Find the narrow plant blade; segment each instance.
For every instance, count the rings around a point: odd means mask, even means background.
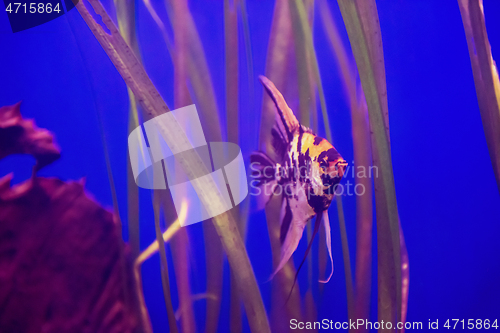
[[[172,58],[173,56],[173,43],[170,36],[167,32],[166,28],[163,22],[157,13],[152,5],[150,0],[143,0],[143,2],[151,16],[159,28],[162,34],[163,39],[170,54]]]
[[[378,318],[385,321],[398,322],[401,318],[401,270],[399,221],[396,200],[389,138],[388,119],[383,53],[378,18],[375,1],[338,0],[339,5],[344,21],[358,69],[362,86],[365,94],[368,108],[370,126],[372,133],[371,137],[373,157],[373,163],[378,173],[374,178],[377,221],[378,262],[378,293],[379,297],[378,308]],[[395,328],[387,331],[394,332]]]
[[[135,56],[121,36],[102,6],[97,0],[88,0],[96,14],[102,16],[102,24],[106,26],[109,33],[105,31],[103,27],[93,19],[82,1],[75,4],[79,12],[127,84],[141,103],[146,116],[154,117],[169,111],[168,107],[163,100]],[[224,213],[212,219],[227,255],[229,263],[233,268],[251,329],[256,332],[270,332],[267,317],[258,286],[244,245],[234,220],[230,214]],[[190,158],[179,158],[178,160],[188,177],[191,176],[193,187],[210,215],[216,215],[216,211],[223,211],[225,206],[224,200],[215,183],[205,177],[197,178],[193,175],[208,173],[204,164],[199,156],[195,155]],[[168,123],[162,123],[160,128],[168,146],[173,147],[180,145],[189,146],[189,141],[182,127],[175,120]]]
[[[192,104],[191,98],[188,87],[189,67],[188,61],[189,57],[189,28],[185,16],[187,16],[189,10],[185,1],[172,1],[172,6],[173,10],[176,14],[172,24],[174,39],[174,50],[173,54],[174,74],[174,107],[177,109]],[[190,277],[190,271],[188,253],[189,239],[187,234],[187,230],[183,227],[172,240],[171,246],[176,278],[178,299],[179,299],[179,309],[182,309],[182,315],[179,319],[180,323],[181,331],[187,333],[197,331],[193,305],[192,303]],[[166,214],[167,224],[173,223],[176,218],[175,210],[173,201],[170,196],[165,196],[163,202]]]
[[[294,22],[295,30],[299,45],[303,45],[304,47],[306,65],[298,63],[299,68],[307,68],[309,73],[307,76],[309,82],[308,87],[311,91],[313,97],[317,88],[318,92],[323,118],[323,121],[327,140],[332,143],[333,142],[323,89],[315,50],[313,42],[313,37],[311,27],[312,24],[308,21],[307,11],[302,1],[296,0],[292,12],[295,12],[295,18]],[[352,318],[354,303],[354,293],[352,285],[352,271],[351,267],[347,233],[346,234],[345,219],[343,213],[342,197],[337,197],[336,200],[341,236],[345,272],[347,301],[349,312],[349,318]],[[326,261],[320,262],[320,271],[324,271]],[[311,111],[316,115],[316,103],[314,103],[314,107]],[[317,117],[315,117],[312,124],[316,121]],[[305,83],[300,82],[301,85]]]
[[[238,100],[238,61],[238,20],[236,0],[224,0],[224,25],[225,47],[225,80],[226,102],[226,116],[227,140],[230,142],[238,143],[239,139],[238,113],[239,109]]]
[[[159,243],[155,240],[134,260],[134,273],[136,292],[138,299],[139,309],[143,324],[143,329],[144,333],[152,333],[152,329],[143,293],[142,284],[141,267],[144,261],[150,258],[154,254],[159,251]],[[168,243],[175,234],[181,227],[182,220],[185,220],[187,212],[187,202],[183,202],[179,215],[179,218],[169,226],[162,236],[164,242]]]
[[[277,0],[275,3],[272,25],[268,45],[266,63],[266,77],[275,84],[284,95],[286,100],[287,91],[284,87],[288,88],[287,83],[295,79],[296,72],[291,64],[295,62],[291,20],[290,15],[289,2],[285,0]],[[275,162],[281,158],[275,155],[272,145],[271,130],[275,122],[275,103],[264,94],[261,115],[259,141],[260,149],[266,152]],[[291,106],[292,110],[295,108]]]
[[[132,260],[139,255],[140,249],[139,207],[139,190],[132,173],[131,165],[127,163],[127,195],[128,213],[127,217],[128,233],[128,241],[131,251]],[[131,0],[123,1],[114,0],[114,4],[116,8],[118,25],[121,34],[126,42],[133,50],[137,57],[139,57],[139,50],[135,28],[135,1]],[[127,87],[129,99],[129,133],[139,125],[139,119],[137,105],[135,97],[130,89]]]
[[[266,75],[279,89],[285,96],[293,93],[287,83],[294,81],[296,75],[292,27],[288,0],[277,0],[275,4],[266,62]],[[302,317],[299,285],[295,286],[289,298],[296,271],[292,259],[276,275],[272,282],[272,307],[271,314],[273,330],[278,332],[289,329],[289,320],[295,318],[300,321]],[[280,231],[280,223],[281,197],[274,196],[265,208],[268,231],[271,246],[273,261],[273,267],[277,267],[280,261],[281,252]],[[275,106],[272,100],[265,95],[263,100],[261,117],[259,143],[262,150],[267,152],[272,159],[278,160],[271,143],[271,129],[275,121]]]
[[[225,90],[226,94],[225,98],[226,106],[226,127],[227,141],[235,143],[239,143],[239,119],[238,115],[239,111],[238,96],[239,85],[238,64],[238,27],[237,0],[224,0],[224,27],[225,49]],[[231,273],[230,294],[230,332],[238,333],[242,331],[242,324],[241,303],[233,273]],[[230,211],[234,216],[239,218],[239,207],[235,207]],[[239,227],[240,234],[242,234],[242,229],[240,224]]]
[[[317,314],[316,305],[314,299],[313,294],[311,290],[308,290],[305,295],[304,298],[304,309],[305,317],[308,322],[316,322],[317,320]],[[308,329],[307,332],[318,332],[317,326],[314,326],[313,329]]]
[[[193,92],[192,97],[198,109],[206,131],[206,136],[208,141],[221,141],[220,115],[218,106],[216,101],[214,88],[203,47],[193,18],[190,11],[186,0],[165,0],[169,20],[178,38],[174,37],[175,48],[182,47],[183,49],[182,54],[186,57],[183,59],[179,59],[179,53],[175,51],[176,56],[172,54],[173,57],[184,63],[189,86]],[[180,27],[183,31],[177,31],[176,27]]]
[[[409,284],[409,277],[410,279],[409,270],[409,259],[405,241],[402,229],[400,229],[400,235],[401,257],[402,292],[401,321],[405,324],[406,320],[408,308]],[[405,331],[404,327],[401,332]]]
[[[162,235],[164,242],[168,243],[172,238],[180,229],[182,224],[186,217],[187,213],[187,202],[183,201],[182,205],[180,210],[178,219],[172,223]],[[159,245],[157,241],[153,241],[145,250],[143,250],[140,254],[135,260],[134,265],[140,267],[144,261],[148,259],[154,254],[159,251]]]
[[[331,48],[336,58],[341,80],[349,103],[351,112],[354,159],[354,168],[368,170],[371,165],[370,133],[365,98],[361,88],[357,89],[355,81],[357,73],[348,56],[325,0],[319,0],[318,4],[322,22]],[[357,319],[369,318],[371,284],[372,242],[373,209],[372,204],[372,185],[371,178],[366,175],[359,177],[356,171],[356,187],[359,183],[364,190],[363,194],[356,196],[356,228],[357,232],[356,249],[355,303],[354,316]],[[361,332],[367,332],[366,328],[357,328]]]
[[[206,137],[211,141],[222,141],[218,116],[219,112],[215,100],[214,91],[208,70],[204,53],[197,32],[190,15],[186,10],[186,4],[181,2],[174,3],[166,2],[167,12],[171,25],[174,26],[174,19],[180,20],[181,26],[177,26],[177,47],[183,48],[180,52],[187,58],[187,65],[184,57],[179,65],[187,66],[184,70],[184,81],[190,83],[192,90],[191,96],[195,100],[204,119],[211,126],[206,126]],[[207,293],[214,297],[207,298],[206,332],[213,332],[217,331],[223,282],[223,249],[213,225],[204,224],[203,228],[204,232],[207,274]],[[174,46],[163,22],[149,0],[142,0],[161,32],[172,60],[180,57],[179,53]],[[180,37],[181,35],[196,46],[186,47]],[[181,95],[177,95],[176,99],[183,98],[187,100],[183,104],[188,105],[187,96],[184,91]],[[179,68],[175,72],[180,75]]]
[[[290,260],[276,275],[272,281],[273,303],[271,315],[274,319],[272,323],[273,327],[273,331],[279,332],[289,329],[289,323],[291,319],[301,320],[302,316],[300,296],[300,289],[298,285],[293,288],[296,271],[293,260]],[[266,217],[269,235],[271,242],[272,255],[273,259],[273,267],[277,267],[280,261],[281,253],[280,230],[280,212],[282,204],[281,196],[273,196],[266,207]]]
[[[181,228],[172,239],[170,243],[170,247],[173,261],[177,287],[177,294],[179,301],[178,309],[182,309],[182,316],[175,318],[179,320],[181,332],[196,332],[196,326],[190,280],[189,240],[186,228]],[[170,226],[177,220],[175,209],[172,198],[169,192],[165,191],[161,191],[161,204],[163,213],[165,220],[165,225]]]
[[[471,62],[478,102],[487,143],[499,191],[500,191],[500,85],[497,68],[491,54],[491,50],[487,34],[484,17],[482,0],[458,0],[460,10],[465,31]]]
[[[316,61],[314,50],[311,51],[311,45],[307,44],[308,40],[306,34],[311,33],[311,26],[313,25],[314,9],[314,1],[309,0],[304,2],[300,1],[299,5],[290,2],[290,8],[294,40],[296,63],[296,68],[298,80],[299,106],[300,123],[305,126],[313,129],[314,133],[318,133],[318,120],[316,100],[316,83],[313,72],[313,65]],[[307,266],[308,284],[306,294],[304,299],[305,307],[303,312],[306,321],[316,321],[317,310],[312,295],[313,281],[312,277],[313,273],[312,251],[307,255]],[[315,234],[313,231],[312,224],[308,223],[306,229],[307,243],[311,245],[312,238]]]
[[[339,225],[340,229],[342,250],[344,258],[344,265],[346,285],[346,289],[348,310],[348,318],[354,318],[354,294],[352,276],[352,269],[350,263],[350,257],[345,223],[345,219],[342,205],[337,205],[339,220],[342,221]],[[336,196],[335,200],[339,200],[340,196]]]
[[[250,105],[248,110],[253,110],[253,105],[255,97],[254,90],[254,76],[253,59],[251,42],[250,35],[250,30],[249,26],[245,0],[238,0],[237,3],[239,8],[243,30],[243,36],[245,47],[246,61],[247,69],[248,85],[249,89],[248,93]]]
[[[199,107],[206,132],[206,136],[209,141],[221,141],[221,132],[218,107],[216,101],[214,89],[207,63],[206,58],[197,29],[186,2],[182,0],[176,0],[167,2],[167,11],[171,23],[174,28],[175,57],[185,65],[185,79],[192,89],[191,96]],[[216,297],[207,299],[206,315],[207,319],[206,324],[207,328],[217,329],[220,309],[220,303],[222,295],[223,280],[223,260],[224,256],[222,246],[213,226],[204,226],[204,233],[207,268],[207,293]],[[187,98],[185,93],[183,98]]]
[[[220,313],[220,308],[223,285],[223,270],[224,260],[223,249],[216,230],[213,224],[205,224],[203,228],[206,255],[205,253],[207,272],[207,285],[206,290],[207,294],[213,295],[213,297],[206,299],[206,314],[205,333],[217,333]]]
[[[169,278],[168,265],[166,255],[165,243],[164,243],[160,225],[161,199],[159,191],[153,191],[152,197],[154,213],[155,225],[155,230],[157,241],[159,247],[161,270],[161,277],[163,289],[164,297],[166,305],[169,328],[170,332],[178,332],[178,330],[174,311],[171,299],[171,295]]]
[[[299,119],[301,124],[312,129],[316,132],[318,131],[317,124],[316,104],[315,83],[312,74],[312,62],[317,59],[312,59],[313,54],[310,51],[310,45],[307,44],[308,40],[306,34],[311,33],[310,24],[303,1],[300,1],[294,5],[291,1],[290,8],[293,32],[295,43],[296,67],[298,79],[299,103]],[[311,114],[315,117],[311,124]]]
[[[291,6],[292,10],[290,11],[293,13],[295,12],[294,16],[300,24],[298,35],[306,49],[306,56],[308,63],[308,67],[310,67],[311,71],[310,77],[312,77],[315,83],[318,92],[322,114],[324,120],[326,137],[328,141],[332,142],[331,130],[329,124],[325,98],[317,60],[317,58],[313,42],[313,36],[306,9],[302,1],[298,0],[295,0]],[[316,110],[315,106],[314,110]]]

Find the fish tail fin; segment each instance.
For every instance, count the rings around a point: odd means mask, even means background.
[[[264,153],[260,151],[256,151],[250,155],[250,159],[252,174],[251,172],[252,182],[252,186],[256,186],[259,190],[257,198],[257,209],[259,210],[264,208],[271,198],[277,185],[277,181],[275,175],[275,170],[276,166],[274,162]]]

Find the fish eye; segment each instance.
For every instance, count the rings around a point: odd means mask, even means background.
[[[339,183],[344,173],[345,169],[346,163],[341,161],[336,161],[334,162],[328,162],[328,167],[322,167],[323,172],[321,176],[322,181],[324,186],[326,187],[333,186]]]

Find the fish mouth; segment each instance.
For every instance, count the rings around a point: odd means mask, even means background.
[[[341,179],[343,176],[348,165],[348,163],[344,160],[339,160],[335,165],[336,171],[337,169],[339,179]]]

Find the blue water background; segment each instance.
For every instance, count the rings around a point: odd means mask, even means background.
[[[420,321],[427,325],[428,320],[465,319],[500,319],[500,200],[485,140],[460,13],[456,1],[378,1],[386,69],[392,152],[398,207],[410,259],[410,288],[408,321]],[[102,205],[113,207],[100,128],[101,121],[117,191],[121,217],[126,225],[127,186],[126,181],[128,118],[128,99],[126,85],[76,10],[43,25],[14,34],[10,30],[7,16],[2,7],[0,15],[0,105],[10,105],[22,100],[21,111],[26,118],[34,118],[38,126],[53,131],[62,150],[62,159],[40,171],[40,176],[54,176],[67,180],[86,178],[86,188]],[[249,153],[258,147],[258,130],[262,91],[255,75],[265,74],[265,60],[274,4],[270,1],[247,1],[254,69],[253,96],[246,76],[244,49],[240,46],[240,104],[242,113],[240,127],[245,139],[240,143],[247,163]],[[335,145],[349,163],[353,160],[350,114],[336,64],[318,17],[315,23],[315,42]],[[189,1],[190,6],[205,50],[220,111],[224,116],[224,49],[223,4],[218,1]],[[161,35],[142,3],[138,1],[138,31],[143,60],[153,82],[169,106],[173,106],[173,65]],[[347,320],[344,272],[336,207],[331,207],[330,211],[335,272],[320,298],[316,284],[313,293],[318,305],[318,319]],[[268,313],[271,307],[271,284],[266,282],[272,271],[270,248],[264,213],[252,211],[248,224],[247,248]],[[153,256],[143,267],[145,297],[155,332],[163,332],[168,328],[160,278],[158,256]],[[205,269],[201,223],[188,227],[191,241],[192,291],[203,294],[205,288]],[[484,0],[486,23],[494,59],[500,59],[500,1]],[[155,237],[149,191],[141,189],[141,247],[146,247]],[[1,176],[13,170],[17,182],[28,177],[33,160],[26,157],[12,157],[0,162]],[[355,248],[355,197],[343,197],[352,262]],[[229,274],[226,262],[219,332],[229,332]],[[198,330],[204,327],[204,301],[196,301],[195,306]],[[373,267],[372,320],[376,321],[376,256]],[[307,288],[307,273],[305,268],[299,279],[302,294]],[[317,243],[313,249],[314,265],[313,279],[317,278]],[[330,6],[337,21],[342,21],[335,1]],[[306,246],[304,238],[295,258],[297,264]],[[346,30],[340,25],[341,36],[347,42]],[[164,14],[163,4],[156,3],[155,8]],[[175,287],[175,276],[171,268],[171,285]],[[110,1],[104,1],[106,8],[112,8]],[[178,304],[174,294],[174,308]]]

